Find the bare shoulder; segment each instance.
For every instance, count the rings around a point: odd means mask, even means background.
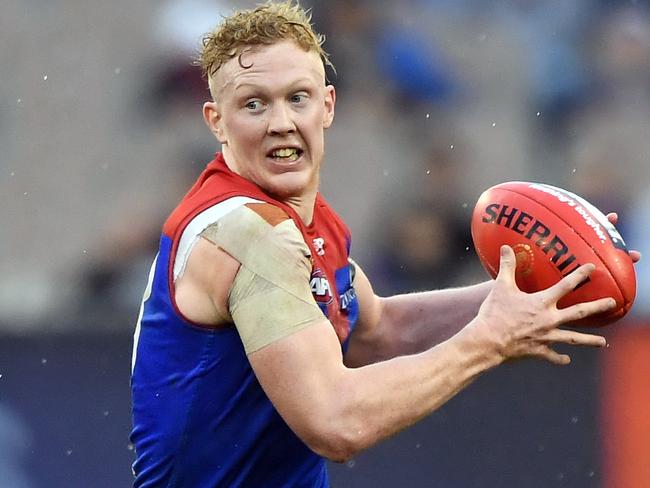
[[[231,319],[227,304],[230,289],[240,266],[239,262],[225,251],[206,239],[201,237],[197,241],[191,252],[183,275],[175,284],[176,302],[180,312],[191,321],[211,326],[218,326],[224,323],[230,323]]]

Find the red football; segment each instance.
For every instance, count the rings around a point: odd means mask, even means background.
[[[608,324],[624,316],[632,306],[636,292],[636,279],[634,266],[622,237],[602,212],[582,198],[568,191],[545,184],[526,182],[508,182],[491,187],[482,194],[475,207],[471,222],[471,232],[476,251],[484,267],[493,278],[497,275],[500,261],[500,247],[505,243],[513,248],[517,257],[516,282],[520,289],[529,293],[548,288],[582,264],[593,263],[596,267],[589,279],[560,300],[557,307],[562,308],[578,303],[609,297],[616,299],[617,307],[610,312],[586,318],[574,325],[595,326]]]

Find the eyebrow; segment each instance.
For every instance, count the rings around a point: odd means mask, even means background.
[[[265,91],[269,90],[267,86],[250,82],[243,82],[235,85],[234,90],[235,92],[241,89],[249,88],[256,89],[260,89]],[[310,85],[314,85],[314,80],[306,77],[296,80],[288,85],[287,84],[288,88],[293,88],[297,86],[302,85],[306,83]]]
[[[260,85],[253,83],[247,82],[243,82],[245,83],[236,84],[233,88],[234,91],[238,91],[238,90],[247,88],[256,89],[265,89],[264,85]]]

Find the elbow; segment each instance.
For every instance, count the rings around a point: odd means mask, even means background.
[[[321,438],[317,441],[309,442],[307,444],[315,453],[335,463],[344,463],[350,460],[363,450],[363,449],[352,441],[345,439],[335,438],[332,435],[332,438],[326,439]]]
[[[305,436],[304,441],[310,449],[319,455],[333,462],[342,463],[349,461],[372,444],[366,437],[361,429],[352,427],[345,426],[343,422],[337,421],[322,429],[316,429],[309,435]]]

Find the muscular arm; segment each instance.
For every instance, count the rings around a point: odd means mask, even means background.
[[[343,364],[340,345],[330,324],[324,321],[267,346],[249,355],[250,362],[265,391],[287,423],[313,450],[332,460],[343,461],[375,443],[400,431],[433,411],[462,389],[483,372],[500,363],[502,359],[496,348],[489,341],[462,334],[420,354],[401,357],[359,368],[349,369]]]
[[[473,319],[477,314],[480,306],[492,287],[492,281],[466,287],[401,295],[386,298],[376,297],[368,279],[358,265],[355,280],[355,287],[360,305],[360,316],[358,324],[351,338],[345,361],[350,366],[359,366],[399,356],[421,352],[453,336]]]
[[[343,363],[339,344],[329,324],[324,321],[275,342],[249,355],[252,366],[263,388],[287,423],[313,450],[333,460],[343,460],[414,423],[437,408],[473,381],[476,377],[507,359],[526,356],[539,357],[556,364],[567,364],[571,359],[550,349],[554,342],[602,347],[606,343],[602,337],[558,329],[558,325],[609,309],[615,304],[613,299],[604,299],[561,309],[556,308],[557,301],[593,272],[593,265],[585,265],[549,289],[535,294],[526,294],[517,289],[514,278],[515,256],[510,248],[505,248],[500,273],[474,319],[451,338],[421,353],[399,357],[357,368],[349,368]],[[369,313],[381,313],[380,308],[370,308]]]
[[[551,288],[535,294],[526,294],[517,289],[514,278],[515,258],[511,249],[507,248],[502,259],[500,274],[488,296],[483,302],[476,317],[451,338],[421,353],[399,357],[358,368],[348,368],[343,363],[339,344],[329,324],[324,321],[275,342],[249,355],[249,359],[263,388],[289,426],[315,451],[333,460],[343,460],[414,423],[440,406],[465,387],[481,374],[509,358],[535,356],[557,364],[567,364],[570,357],[554,352],[549,345],[558,342],[602,347],[605,343],[602,337],[558,329],[558,325],[609,309],[615,304],[613,299],[604,299],[559,310],[556,306],[557,301],[593,272],[593,265],[583,266]]]

